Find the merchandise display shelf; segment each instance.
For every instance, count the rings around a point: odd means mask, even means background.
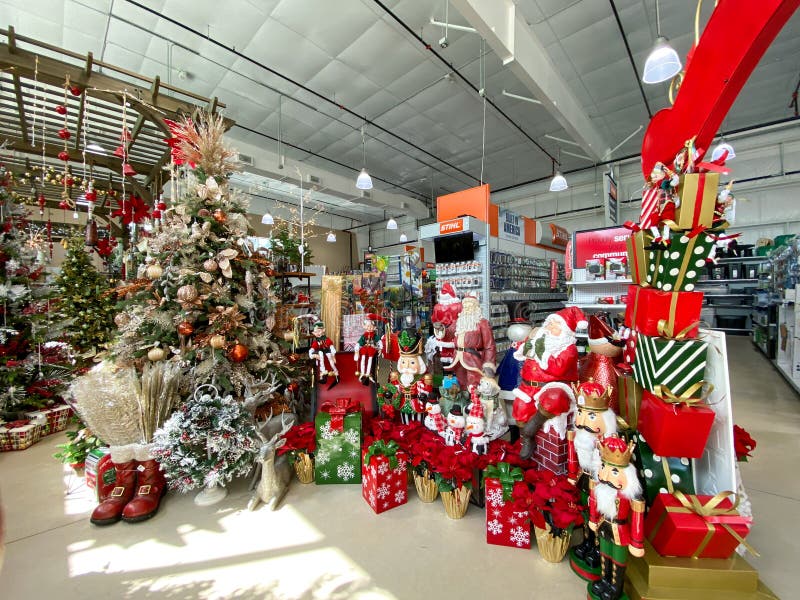
[[[772,363],[775,368],[783,377],[789,385],[793,388],[796,393],[800,394],[800,382],[796,381],[792,376],[791,372],[782,364],[778,362],[773,360]]]
[[[568,281],[567,284],[569,286],[573,286],[596,285],[601,283],[610,284],[629,284],[633,283],[632,279],[626,279],[602,279],[587,281]]]
[[[717,284],[740,283],[757,283],[758,279],[754,278],[750,279],[743,279],[711,279],[699,280],[696,285],[711,284]]]
[[[616,310],[623,310],[626,308],[626,304],[590,304],[574,302],[565,302],[565,306],[574,306],[578,307],[582,309],[593,310],[601,310],[605,309]]]

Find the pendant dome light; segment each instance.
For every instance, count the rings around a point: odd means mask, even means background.
[[[403,232],[400,234],[399,241],[401,243],[405,243],[409,240],[408,239],[407,235]]]
[[[373,188],[372,180],[366,169],[366,161],[365,140],[364,125],[361,129],[362,147],[362,164],[363,166],[356,180],[356,188],[362,190],[369,190]]]
[[[642,81],[648,84],[655,84],[670,80],[681,71],[682,67],[681,61],[677,53],[669,44],[667,38],[661,35],[660,26],[660,13],[658,0],[656,0],[657,37],[656,42],[647,59],[643,70]]]
[[[336,234],[333,232],[332,227],[333,216],[331,214],[330,221],[330,228],[328,233],[327,234],[326,238],[326,242],[331,243],[335,243],[337,240]]]
[[[267,225],[274,225],[274,219],[270,212],[268,211],[262,216],[261,223]]]
[[[566,179],[560,172],[556,170],[556,162],[557,161],[553,160],[553,171],[554,175],[550,183],[549,190],[551,192],[559,192],[568,189],[568,185]],[[560,163],[560,148],[559,150],[559,165]]]

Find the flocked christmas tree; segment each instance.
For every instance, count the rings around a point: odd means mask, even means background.
[[[67,253],[62,266],[62,271],[56,281],[60,301],[57,313],[64,326],[67,339],[74,349],[82,353],[98,350],[111,339],[114,331],[115,299],[108,293],[109,287],[107,278],[96,270],[86,249],[83,238],[76,237],[67,240]]]
[[[57,399],[70,375],[68,346],[55,340],[60,331],[51,315],[53,288],[47,283],[44,263],[45,255],[26,231],[27,223],[25,210],[11,200],[7,190],[8,175],[4,167],[0,167],[0,212],[2,216],[0,234],[0,412],[42,407]]]

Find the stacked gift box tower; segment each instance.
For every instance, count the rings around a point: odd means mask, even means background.
[[[702,458],[716,414],[706,402],[713,388],[704,380],[709,344],[703,340],[699,322],[704,293],[694,290],[697,281],[713,258],[717,241],[732,237],[725,235],[725,207],[730,204],[729,189],[718,195],[720,173],[727,173],[723,159],[714,163],[701,163],[691,140],[680,152],[670,168],[658,162],[644,190],[640,222],[625,224],[632,232],[627,244],[632,284],[626,301],[625,326],[630,330],[619,380],[619,410],[637,444],[635,460],[643,485],[648,512],[645,519],[646,557],[630,560],[628,593],[632,597],[678,597],[697,589],[707,598],[730,594],[730,590],[757,594],[758,575],[734,552],[749,532],[749,520],[738,513],[730,492],[712,496],[696,494],[692,460]],[[724,572],[736,573],[738,577],[724,578]]]

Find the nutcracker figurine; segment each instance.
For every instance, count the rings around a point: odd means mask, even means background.
[[[568,432],[568,480],[579,487],[581,495],[581,504],[588,507],[584,513],[583,542],[570,550],[570,565],[578,576],[589,581],[594,581],[600,578],[600,558],[599,547],[594,533],[588,526],[589,519],[588,508],[591,487],[596,483],[601,464],[598,441],[617,433],[616,415],[610,408],[611,388],[591,381],[575,386],[577,406],[574,429]]]
[[[330,385],[329,389],[339,383],[339,373],[336,364],[336,350],[335,346],[330,338],[326,336],[326,331],[325,324],[321,321],[316,321],[313,326],[312,331],[312,338],[309,350],[309,356],[315,363],[317,367],[318,382],[325,385],[330,375],[333,379]]]
[[[399,358],[397,362],[398,382],[395,384],[401,396],[400,407],[401,419],[404,424],[414,421],[422,421],[426,413],[425,409],[427,400],[433,396],[432,376],[426,374],[426,366],[420,351],[421,341],[419,337],[408,330],[403,330],[397,339],[399,348]]]
[[[588,596],[593,600],[618,600],[624,596],[623,589],[625,571],[629,553],[637,557],[644,556],[643,537],[643,524],[645,505],[642,495],[642,487],[637,477],[636,468],[630,461],[636,442],[626,443],[622,438],[611,436],[600,442],[601,466],[597,481],[592,490],[589,502],[590,521],[589,526],[596,534],[600,542],[601,578],[588,584]]]
[[[358,364],[355,374],[362,384],[366,386],[375,381],[373,374],[375,365],[375,359],[380,353],[380,346],[376,330],[376,323],[383,320],[378,314],[366,314],[363,322],[364,330],[355,346],[354,355],[354,359]]]

